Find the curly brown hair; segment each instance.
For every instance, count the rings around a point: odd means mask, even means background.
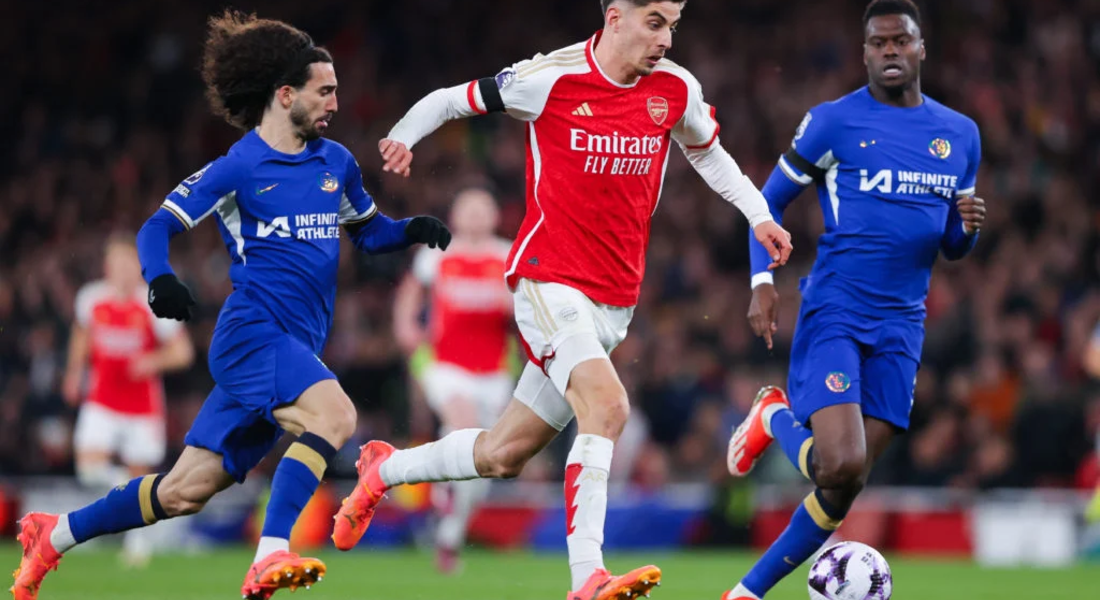
[[[281,21],[258,18],[255,14],[247,14],[227,9],[223,14],[211,17],[208,22],[209,29],[202,60],[202,77],[207,89],[206,94],[213,111],[234,126],[247,131],[258,125],[275,91],[286,84],[299,89],[310,79],[310,64],[317,62],[333,62],[328,50],[315,46],[309,35],[294,27]]]

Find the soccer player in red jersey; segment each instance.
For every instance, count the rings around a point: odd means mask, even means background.
[[[772,268],[785,263],[791,250],[789,234],[773,221],[764,198],[718,141],[719,126],[694,76],[665,58],[684,4],[670,0],[603,0],[604,28],[586,41],[512,65],[493,77],[434,92],[417,103],[379,144],[386,171],[408,176],[412,158],[411,147],[448,120],[501,111],[527,123],[527,213],[507,262],[506,281],[514,292],[515,316],[529,360],[503,417],[488,431],[470,429],[453,432],[434,444],[398,451],[378,440],[364,446],[360,461],[360,483],[341,509],[333,535],[338,548],[347,549],[358,543],[384,491],[397,484],[416,482],[513,476],[575,416],[579,434],[566,461],[565,492],[571,588],[568,599],[603,600],[645,593],[660,580],[660,570],[650,565],[615,578],[603,568],[602,545],[611,455],[629,413],[628,398],[608,355],[624,338],[639,295],[651,218],[656,210],[672,141],[676,142],[708,185],[745,214],[756,236],[773,258]]]
[[[74,438],[76,472],[81,483],[98,492],[104,492],[133,478],[153,473],[165,457],[165,402],[161,373],[188,368],[194,359],[193,347],[186,331],[178,321],[156,318],[147,304],[147,287],[143,279],[133,236],[117,234],[110,237],[105,245],[103,265],[104,279],[85,285],[76,296],[75,319],[71,329],[67,366],[62,389],[66,402],[80,408]],[[141,530],[131,530],[124,538],[123,557],[131,565],[138,566],[147,562],[150,552],[147,534]],[[114,466],[113,459],[117,456],[123,467]]]
[[[471,188],[456,195],[449,222],[453,237],[447,252],[423,246],[415,257],[413,267],[400,286],[394,304],[395,335],[404,352],[413,355],[426,345],[430,347],[431,362],[418,377],[427,401],[441,422],[441,436],[463,429],[491,427],[511,397],[515,379],[507,372],[508,338],[512,316],[512,297],[502,281],[510,242],[494,235],[499,221],[499,210],[493,196],[487,190]],[[440,515],[436,536],[437,565],[444,574],[457,570],[459,552],[465,541],[468,521],[476,505],[487,495],[489,480],[474,480],[439,484],[433,488],[433,500]],[[420,315],[427,306],[429,317],[428,327],[421,326]]]

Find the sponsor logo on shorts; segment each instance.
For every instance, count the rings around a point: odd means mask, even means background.
[[[825,380],[826,386],[831,392],[838,393],[842,393],[848,390],[851,384],[850,378],[843,372],[836,371],[828,374]]]
[[[575,321],[578,317],[578,312],[575,308],[571,307],[567,307],[562,309],[559,314],[562,319],[566,321]]]

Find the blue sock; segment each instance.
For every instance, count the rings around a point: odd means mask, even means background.
[[[105,496],[91,504],[68,514],[69,526],[74,539],[78,544],[103,535],[121,532],[149,525],[167,517],[157,497],[157,490],[164,474],[155,474],[136,478],[121,486],[114,488]]]
[[[815,489],[795,511],[787,528],[758,561],[740,583],[756,596],[762,597],[783,578],[789,574],[822,546],[839,526],[844,514],[827,503],[823,497],[820,489]]]
[[[812,461],[813,449],[813,439],[812,432],[799,423],[790,409],[780,409],[772,416],[770,425],[772,433],[791,462],[805,476],[813,482],[814,478]]]
[[[306,432],[289,448],[279,463],[274,476],[262,532],[262,536],[288,540],[294,525],[305,506],[314,494],[322,479],[328,463],[336,453],[336,449],[325,440],[314,434]]]

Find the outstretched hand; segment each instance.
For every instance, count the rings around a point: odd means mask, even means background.
[[[754,234],[756,238],[768,252],[773,262],[768,266],[768,270],[773,270],[787,263],[793,248],[791,241],[791,234],[774,221],[767,221],[758,225],[754,229]]]
[[[396,173],[408,178],[411,171],[410,167],[413,157],[412,151],[403,143],[388,139],[382,139],[379,143],[379,150],[383,160],[384,160],[383,171]]]
[[[975,196],[967,196],[957,200],[957,207],[963,222],[964,231],[969,235],[979,232],[983,224],[986,216],[985,200]]]

